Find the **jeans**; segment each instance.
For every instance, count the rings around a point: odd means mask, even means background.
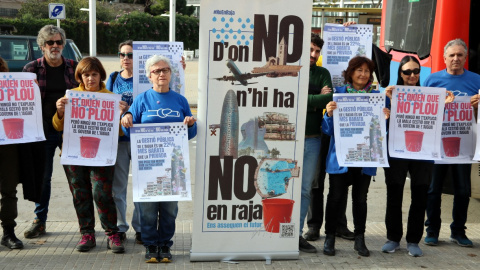
[[[385,179],[387,190],[387,203],[385,221],[387,232],[387,239],[399,243],[403,235],[402,210],[402,206],[404,187],[406,180],[407,172],[410,172],[411,182],[410,180],[411,202],[408,215],[407,230],[406,239],[407,243],[419,243],[423,234],[423,226],[425,218],[425,212],[427,204],[427,194],[432,175],[433,163],[404,159],[389,159],[390,168],[384,168],[385,174]]]
[[[321,146],[321,136],[311,138],[305,138],[304,149],[303,163],[302,176],[301,196],[300,215],[300,235],[302,235],[305,219],[306,218],[310,203],[311,195],[312,184],[315,177],[316,168]]]
[[[453,221],[450,226],[452,235],[464,235],[466,227],[467,215],[469,203],[469,198],[471,194],[471,164],[435,164],[433,170],[433,178],[428,192],[427,213],[427,219],[425,223],[427,233],[431,233],[438,236],[441,225],[441,199],[443,184],[449,166],[452,170],[453,183],[454,191],[454,196],[452,214]]]
[[[0,204],[0,219],[2,227],[7,228],[14,228],[16,225],[15,219],[17,218],[18,214],[17,204],[18,200],[16,196],[17,190],[16,190],[19,178],[18,174],[19,162],[18,152],[16,143],[9,145],[0,145],[0,191],[1,195]]]
[[[169,201],[167,202],[141,202],[137,203],[141,219],[141,224],[142,240],[145,247],[153,245],[158,246],[166,246],[171,247],[173,243],[172,239],[175,232],[175,222],[178,211],[178,201]]]
[[[117,158],[116,160],[114,177],[112,185],[113,198],[115,202],[116,206],[117,216],[117,225],[119,229],[119,232],[125,232],[129,230],[129,225],[126,219],[127,199],[127,193],[129,172],[131,157],[131,145],[129,141],[119,141],[118,145]],[[132,220],[132,226],[136,232],[141,232],[140,219],[137,208],[137,203],[134,203],[134,208]]]
[[[51,194],[51,181],[53,170],[53,163],[55,152],[57,147],[61,149],[62,143],[62,133],[54,131],[46,135],[45,148],[45,169],[43,182],[42,189],[42,193],[40,203],[35,203],[35,208],[34,212],[36,215],[36,219],[38,219],[42,222],[46,222],[47,218],[49,202]]]
[[[112,235],[119,231],[116,223],[117,217],[115,204],[112,197],[112,185],[114,170],[114,166],[95,167],[91,166],[63,165],[65,172],[73,198],[73,202],[77,216],[81,234],[95,232],[95,218],[93,202],[95,203],[101,224],[107,235]]]
[[[342,203],[342,198],[350,185],[352,185],[352,209],[354,225],[355,227],[354,232],[355,236],[365,234],[367,211],[367,196],[371,178],[371,176],[362,173],[362,168],[348,168],[347,172],[343,174],[330,174],[329,180],[330,185],[326,208],[325,223],[326,235],[334,235],[337,229],[338,221],[344,213],[341,211]]]

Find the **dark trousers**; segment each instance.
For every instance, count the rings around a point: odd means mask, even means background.
[[[408,215],[407,231],[406,238],[407,243],[419,243],[423,234],[423,226],[425,218],[425,211],[427,204],[427,194],[432,175],[433,163],[430,163],[416,160],[400,159],[389,159],[390,168],[384,168],[385,174],[385,179],[387,190],[387,203],[385,221],[387,232],[387,239],[399,243],[403,235],[402,210],[402,206],[404,187],[408,171],[410,172],[411,182],[410,180],[411,202]]]
[[[441,225],[441,198],[443,187],[443,183],[449,167],[452,169],[454,196],[452,215],[453,221],[450,226],[452,235],[461,235],[465,234],[467,215],[469,203],[469,198],[471,194],[471,164],[435,164],[433,170],[433,177],[428,191],[427,212],[427,219],[425,223],[427,227],[426,232],[438,235]]]
[[[48,208],[51,195],[51,180],[53,172],[53,165],[55,152],[57,147],[61,150],[62,142],[62,133],[54,131],[46,134],[46,141],[44,142],[45,150],[45,167],[43,183],[42,188],[41,198],[39,203],[35,203],[35,208],[34,212],[36,215],[36,219],[39,219],[42,223],[47,221]]]
[[[98,214],[101,224],[107,235],[111,235],[118,232],[116,207],[112,195],[112,184],[114,173],[114,166],[97,167],[89,166],[63,165],[68,181],[70,190],[73,196],[73,202],[77,216],[81,233],[94,233],[95,219],[93,201],[96,205]]]
[[[338,225],[338,221],[344,213],[342,210],[342,199],[345,193],[348,192],[348,187],[352,184],[352,208],[354,227],[355,225],[354,234],[357,235],[361,235],[365,233],[367,213],[367,196],[371,178],[371,176],[362,173],[362,168],[348,168],[347,172],[343,174],[330,174],[329,181],[330,185],[326,208],[325,222],[326,234],[335,234]]]
[[[18,215],[17,204],[18,199],[16,195],[17,191],[17,186],[19,177],[18,172],[18,157],[17,144],[11,145],[0,145],[0,192],[1,196],[0,203],[0,219],[2,227],[7,228],[14,228],[16,224],[15,220]]]
[[[307,223],[308,227],[314,230],[320,230],[323,224],[324,214],[324,186],[326,175],[326,159],[328,152],[329,148],[330,136],[322,133],[321,138],[321,148],[317,168],[315,179],[312,188],[310,205],[307,216]],[[347,229],[347,221],[345,213],[347,204],[348,191],[344,197],[344,206],[343,211],[344,215],[338,221],[338,227],[341,231]]]

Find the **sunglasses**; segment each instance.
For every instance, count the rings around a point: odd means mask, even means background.
[[[64,45],[63,44],[63,40],[49,40],[44,43],[50,46],[53,46],[55,42],[58,46]]]
[[[170,68],[165,68],[161,69],[157,69],[150,72],[151,73],[155,74],[156,75],[160,75],[163,71],[163,74],[169,74],[171,70]]]
[[[412,70],[410,69],[400,71],[405,75],[408,76],[410,76],[412,73],[416,75],[420,73],[420,69],[417,68]]]
[[[118,52],[118,55],[120,58],[121,59],[129,58],[127,59],[133,59],[133,53],[124,53]]]

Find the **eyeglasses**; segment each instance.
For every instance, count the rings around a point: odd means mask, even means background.
[[[124,53],[118,52],[118,55],[120,58],[121,59],[129,58],[127,59],[133,59],[133,53]]]
[[[63,44],[63,40],[47,40],[49,41],[45,41],[45,45],[46,44],[50,46],[53,46],[55,42],[58,46],[64,45]]]
[[[150,72],[151,73],[152,73],[156,75],[160,75],[161,73],[165,74],[169,74],[171,70],[170,68],[165,68],[161,69],[157,69]]]
[[[420,69],[417,68],[412,70],[410,69],[400,71],[405,75],[408,76],[410,76],[412,73],[416,75],[420,73]]]

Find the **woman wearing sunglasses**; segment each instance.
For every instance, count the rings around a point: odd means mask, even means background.
[[[407,174],[410,173],[410,179],[411,201],[408,217],[406,240],[408,254],[414,257],[418,257],[424,255],[418,244],[422,238],[427,200],[427,193],[430,183],[432,177],[433,161],[395,158],[388,157],[390,168],[384,168],[385,174],[385,180],[387,188],[387,201],[385,221],[387,232],[387,241],[382,248],[382,252],[387,253],[392,253],[400,248],[400,241],[403,235],[402,210],[403,192]],[[406,55],[399,63],[397,85],[420,86],[420,71],[421,67],[419,61],[414,56]],[[389,105],[393,90],[396,86],[388,86],[385,91],[388,98],[387,104]],[[453,94],[449,92],[446,99],[446,103],[453,102]]]
[[[127,203],[126,199],[127,195],[128,179],[131,156],[130,143],[130,139],[125,136],[120,136],[119,138],[114,178],[112,185],[113,198],[116,204],[117,218],[117,224],[122,241],[126,241],[126,233],[129,229],[129,225],[126,216]],[[116,94],[120,94],[129,107],[133,101],[133,51],[132,40],[128,40],[119,44],[118,49],[118,55],[120,59],[121,71],[112,72],[109,77],[106,86],[107,89]],[[142,244],[141,235],[140,216],[139,218],[137,203],[134,203],[134,209],[131,223],[135,233],[135,240],[137,244]]]

